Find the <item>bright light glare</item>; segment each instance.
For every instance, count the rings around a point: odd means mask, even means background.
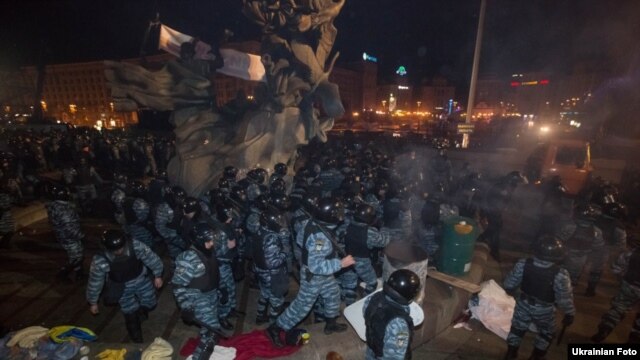
[[[540,132],[543,133],[547,133],[551,130],[550,129],[548,126],[544,126],[540,128]]]

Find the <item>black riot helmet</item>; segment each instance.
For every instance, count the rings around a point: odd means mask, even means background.
[[[127,241],[127,235],[123,231],[119,230],[107,230],[103,232],[101,239],[103,245],[107,250],[111,251],[115,251],[124,247]]]
[[[223,177],[219,179],[218,184],[218,188],[221,188],[230,189],[231,187],[229,179]]]
[[[142,182],[138,180],[134,180],[129,183],[129,186],[131,193],[132,196],[138,198],[145,198],[147,193],[147,189],[146,185]]]
[[[69,193],[68,189],[64,186],[56,184],[55,184],[51,186],[50,191],[51,196],[53,200],[66,201],[70,200],[69,199]]]
[[[357,206],[353,215],[355,221],[371,225],[373,224],[376,218],[376,213],[374,207],[366,203],[362,203]]]
[[[287,165],[283,163],[276,163],[274,167],[274,174],[282,176],[285,176],[287,173]]]
[[[168,181],[168,175],[166,170],[159,170],[156,175],[155,178],[162,181]]]
[[[226,179],[233,181],[235,181],[237,177],[238,171],[238,169],[233,166],[226,166],[223,171],[223,177]]]
[[[212,207],[216,205],[222,204],[225,200],[226,196],[223,190],[222,190],[218,188],[214,188],[208,192],[208,195],[209,201]]]
[[[247,178],[252,182],[256,184],[263,184],[266,179],[266,178],[265,174],[261,171],[259,170],[264,170],[259,168],[258,168],[250,170],[247,174]]]
[[[337,224],[344,220],[344,207],[343,203],[339,200],[335,198],[321,198],[318,203],[315,213],[316,219],[322,222],[334,224]]]
[[[592,204],[588,203],[584,203],[576,206],[574,210],[574,214],[577,219],[585,221],[594,222],[600,214],[600,209]]]
[[[175,186],[171,187],[167,186],[165,189],[164,197],[168,204],[173,208],[182,204],[186,196],[186,192],[179,186]]]
[[[410,270],[404,269],[400,269],[392,273],[384,284],[383,287],[383,292],[392,299],[402,305],[408,305],[418,294],[420,287],[420,279],[417,274]]]
[[[183,205],[183,210],[184,214],[195,213],[196,217],[199,213],[201,209],[199,202],[196,198],[190,197],[188,197],[184,200]]]
[[[309,193],[302,197],[301,203],[302,207],[308,212],[312,214],[315,213],[316,210],[318,206],[319,197],[315,194],[309,194]]]
[[[278,178],[274,179],[270,186],[270,192],[274,194],[285,194],[286,190],[286,185],[285,181],[281,178]]]
[[[535,247],[535,257],[541,260],[546,261],[557,263],[563,260],[565,256],[565,250],[561,242],[552,235],[542,235],[538,240]]]
[[[212,241],[216,244],[220,243],[224,239],[224,234],[222,230],[215,229],[206,223],[198,223],[193,226],[190,230],[190,237],[193,241],[193,245],[198,249],[206,253],[211,253],[211,249],[206,249],[205,244]]]
[[[269,201],[266,195],[262,194],[258,196],[253,200],[253,206],[262,211],[263,211],[268,207],[269,203]]]
[[[272,206],[268,206],[262,213],[260,217],[260,225],[274,232],[279,232],[287,226],[285,218],[281,211]]]
[[[244,205],[247,200],[247,195],[245,189],[239,186],[234,186],[231,190],[230,194],[230,198],[241,204],[239,205]]]
[[[281,211],[288,211],[291,207],[291,202],[290,197],[284,194],[273,194],[271,197],[271,204]]]

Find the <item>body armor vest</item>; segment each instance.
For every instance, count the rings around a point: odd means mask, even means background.
[[[624,276],[624,280],[628,282],[629,284],[640,287],[640,250],[635,249],[629,259],[628,266]]]
[[[351,223],[347,228],[346,232],[345,241],[345,248],[346,252],[354,257],[363,258],[369,258],[370,254],[370,251],[367,245],[368,235],[368,225],[358,225]]]
[[[319,227],[319,226],[314,223],[311,220],[307,225],[304,230],[304,237],[302,247],[302,261],[303,265],[308,266],[308,257],[307,242],[311,234],[323,232]],[[332,252],[326,256],[326,259],[332,259],[337,257],[337,251],[332,243]],[[325,234],[326,237],[331,236],[329,233],[329,235]],[[328,228],[326,231],[329,232]]]
[[[527,295],[548,303],[555,303],[554,281],[559,269],[558,265],[553,265],[547,268],[540,267],[533,265],[533,259],[531,258],[526,260],[524,268],[521,288],[522,292]]]
[[[586,225],[576,224],[576,228],[573,234],[567,241],[566,246],[571,249],[584,250],[590,250],[595,236],[595,231],[593,225]]]
[[[144,268],[144,264],[137,257],[135,253],[132,241],[127,241],[127,248],[124,255],[116,256],[109,256],[109,254],[104,254],[105,259],[109,262],[110,269],[109,274],[109,279],[115,282],[123,283],[137,278],[142,272]]]
[[[386,299],[383,290],[372,295],[371,299],[365,311],[366,340],[368,347],[372,349],[374,353],[378,358],[383,356],[384,338],[387,326],[391,320],[399,317],[403,319],[407,322],[409,330],[409,343],[405,359],[411,359],[411,353],[410,344],[413,333],[413,322],[410,316],[401,305]]]
[[[190,288],[197,289],[204,293],[219,288],[219,278],[220,280],[219,269],[217,259],[213,256],[208,257],[200,251],[192,247],[191,250],[195,252],[199,259],[205,266],[205,272],[200,276],[191,280],[187,287]]]

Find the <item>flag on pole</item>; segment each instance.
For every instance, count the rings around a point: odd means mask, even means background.
[[[216,71],[229,76],[251,81],[264,81],[265,71],[259,55],[250,54],[232,49],[219,49],[224,62],[224,66]],[[158,48],[178,57],[180,56],[180,47],[183,42],[195,42],[195,58],[203,60],[212,60],[214,55],[211,52],[212,47],[207,43],[197,40],[193,37],[182,33],[165,25],[161,25],[159,43]]]

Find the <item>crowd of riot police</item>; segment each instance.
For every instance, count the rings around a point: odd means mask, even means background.
[[[295,327],[311,312],[315,321],[325,322],[325,334],[345,331],[347,325],[337,322],[342,304],[348,305],[376,290],[385,246],[395,240],[421,247],[435,263],[442,238],[442,223],[454,215],[474,219],[483,231],[479,239],[489,245],[492,255],[499,261],[503,217],[515,190],[528,180],[517,170],[495,179],[486,179],[468,163],[455,171],[444,147],[433,151],[403,147],[391,141],[343,141],[332,139],[326,144],[315,143],[300,150],[292,164],[277,163],[273,169],[226,167],[216,187],[203,194],[189,194],[167,178],[165,169],[173,151],[170,140],[150,135],[142,137],[124,133],[52,132],[36,136],[28,133],[9,137],[8,146],[2,154],[2,190],[0,194],[2,244],[8,246],[12,234],[11,205],[29,196],[46,198],[48,216],[57,240],[68,254],[68,262],[57,275],[79,281],[86,276],[83,268],[85,239],[79,216],[94,216],[100,188],[111,185],[109,196],[113,219],[122,229],[104,232],[101,251],[92,257],[86,295],[92,313],[97,314],[100,297],[108,304],[120,304],[131,340],[142,343],[141,323],[156,305],[155,290],[168,278],[185,321],[200,326],[202,336],[193,358],[208,358],[219,335],[234,328],[229,319],[239,315],[236,292],[239,280],[249,281],[259,292],[255,324],[268,324],[267,333],[276,347],[298,342],[301,332]],[[560,178],[544,183],[544,197],[539,209],[539,226],[532,243],[532,258],[519,261],[504,283],[509,292],[521,289],[508,342],[510,359],[515,356],[524,332],[533,321],[539,328],[533,358],[543,357],[556,331],[553,316],[557,305],[565,314],[565,326],[574,322],[573,292],[586,265],[590,264],[585,295],[594,297],[600,276],[608,260],[629,244],[617,271],[626,279],[593,340],[602,342],[640,295],[639,256],[634,235],[627,238],[625,208],[614,185],[598,182],[568,204]],[[407,305],[416,295],[420,280],[412,273],[400,272],[391,276],[373,303],[381,312],[364,312],[369,321],[367,358],[403,358],[409,351],[411,328]],[[285,302],[292,280],[299,284],[298,293],[290,303]],[[60,181],[42,180],[45,172],[60,173]],[[629,340],[638,340],[640,320],[636,321]],[[168,256],[170,268],[165,270],[161,257]]]

